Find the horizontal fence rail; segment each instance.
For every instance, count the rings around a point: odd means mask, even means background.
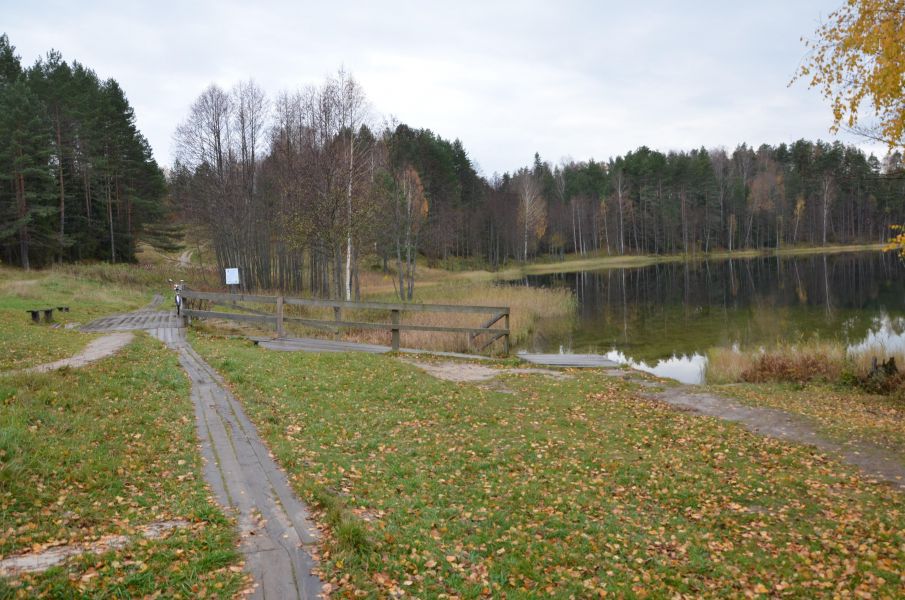
[[[369,329],[390,331],[392,338],[391,346],[394,351],[400,350],[400,336],[402,331],[427,331],[463,333],[467,334],[468,346],[481,351],[502,338],[504,355],[508,355],[510,347],[510,307],[368,302],[354,302],[338,300],[310,299],[275,296],[205,292],[185,289],[182,293],[183,300],[195,300],[224,305],[243,313],[183,308],[182,314],[188,318],[221,319],[274,326],[278,336],[285,336],[285,323],[294,323],[335,333],[343,329]],[[489,318],[478,327],[452,327],[401,323],[401,315],[405,312],[490,314]],[[342,310],[364,310],[387,311],[390,317],[390,323],[342,320]],[[285,315],[286,305],[319,308],[333,308],[334,319],[318,319]],[[274,314],[269,314],[236,305],[240,302],[275,305]],[[502,327],[493,327],[503,320]],[[484,334],[488,338],[479,340]]]

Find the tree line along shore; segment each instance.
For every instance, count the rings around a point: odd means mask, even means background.
[[[485,175],[467,153],[464,143],[375,115],[363,88],[343,70],[321,83],[269,97],[251,80],[226,91],[213,84],[201,93],[175,128],[176,154],[172,169],[161,169],[140,131],[125,92],[114,79],[102,79],[88,67],[52,52],[25,68],[5,34],[0,41],[0,177],[10,185],[0,186],[0,256],[5,263],[28,267],[75,261],[133,262],[141,241],[168,251],[180,247],[186,225],[210,240],[216,265],[240,267],[245,288],[280,289],[348,299],[361,296],[361,262],[373,255],[395,270],[397,296],[412,299],[419,255],[434,264],[464,264],[496,271],[531,261],[639,255],[715,256],[805,246],[877,244],[890,237],[890,226],[905,220],[903,162],[900,152],[878,158],[839,143],[800,141],[755,147],[699,149],[666,153],[643,147],[609,159],[552,163],[535,154],[533,163],[502,174]]]

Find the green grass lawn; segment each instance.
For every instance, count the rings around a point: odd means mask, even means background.
[[[905,497],[862,479],[854,471],[807,448],[758,437],[735,425],[692,415],[639,399],[631,386],[595,372],[574,372],[571,381],[555,381],[536,375],[503,378],[507,390],[439,381],[389,356],[267,352],[242,341],[195,333],[192,344],[228,379],[303,498],[320,508],[318,519],[329,528],[322,552],[324,577],[343,595],[387,596],[398,592],[421,598],[484,597],[695,597],[756,596],[825,597],[866,593],[893,598],[905,592]]]
[[[62,325],[69,323],[84,323],[102,316],[135,309],[147,303],[152,295],[134,290],[110,285],[68,274],[45,271],[26,272],[14,269],[0,268],[0,346],[4,350],[0,355],[0,372],[28,367],[68,357],[78,352],[95,336],[62,327],[54,328],[45,323],[34,324],[26,310],[69,305],[70,313],[54,312],[55,321]]]
[[[139,540],[125,548],[100,556],[86,555],[43,573],[0,581],[0,598],[15,597],[140,597],[159,593],[164,597],[232,597],[244,584],[234,527],[210,499],[202,478],[189,384],[173,353],[144,334],[117,355],[84,367],[34,375],[0,376],[0,557],[74,543],[91,542],[112,534],[133,535],[139,526],[158,521],[184,518],[193,524],[155,541]]]

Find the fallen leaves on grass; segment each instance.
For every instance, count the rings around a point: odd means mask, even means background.
[[[905,560],[905,503],[900,496],[860,479],[853,471],[809,449],[758,437],[730,424],[677,411],[639,398],[622,382],[591,372],[577,373],[573,380],[553,381],[534,375],[506,379],[514,394],[502,394],[473,385],[438,381],[387,356],[263,353],[240,342],[197,337],[195,347],[226,375],[281,463],[292,473],[292,484],[310,502],[322,508],[317,518],[326,524],[331,499],[382,517],[372,521],[351,515],[372,543],[364,550],[351,548],[332,527],[326,527],[320,569],[337,596],[494,597],[510,596],[603,597],[702,597],[788,595],[802,597],[865,594],[895,596],[905,583],[899,567]]]
[[[159,592],[168,597],[195,597],[196,592],[230,598],[243,583],[245,576],[228,570],[238,562],[233,526],[211,501],[200,477],[200,459],[196,447],[194,419],[187,381],[174,356],[145,335],[118,355],[100,361],[82,369],[4,378],[2,384],[11,390],[0,403],[0,557],[25,552],[41,552],[50,548],[87,545],[137,536],[157,522],[178,520],[193,523],[156,540],[138,539],[135,543],[100,547],[44,573],[22,574],[11,580],[0,580],[0,597],[11,596],[145,596]]]

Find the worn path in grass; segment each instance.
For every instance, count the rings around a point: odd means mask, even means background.
[[[227,390],[221,378],[187,343],[181,321],[171,312],[154,311],[153,307],[136,312],[97,320],[85,327],[91,331],[107,331],[145,329],[178,353],[179,361],[191,380],[191,396],[195,409],[198,435],[205,464],[204,475],[222,506],[234,510],[237,516],[246,564],[255,581],[254,598],[308,599],[318,597],[323,585],[312,572],[314,561],[312,557],[317,534],[306,507],[293,495],[284,472],[277,466],[235,397]]]
[[[675,407],[741,424],[754,433],[786,441],[811,445],[824,452],[837,456],[847,463],[857,467],[868,476],[887,482],[901,490],[905,490],[905,461],[902,456],[873,444],[853,440],[844,444],[830,439],[819,432],[814,422],[802,416],[778,409],[746,406],[734,400],[696,389],[696,386],[676,385],[654,392],[645,393],[646,397],[667,403]],[[641,378],[634,372],[610,369],[605,372],[645,386],[652,386],[651,380]]]
[[[116,353],[131,342],[134,336],[128,332],[120,332],[103,336],[90,342],[83,350],[71,357],[25,369],[20,372],[25,373],[34,373],[51,371],[66,367],[71,368],[79,368]]]
[[[105,335],[92,341],[82,350],[71,357],[59,360],[14,372],[15,373],[39,373],[51,371],[63,368],[79,368],[114,354],[130,343],[134,337],[132,333],[126,332],[119,332]],[[172,322],[172,326],[178,326],[177,322],[167,313],[155,311],[164,298],[157,293],[148,306],[132,313],[111,318],[107,317],[94,321],[81,329],[88,332],[103,331],[108,329],[103,324],[118,319],[122,323],[129,323],[133,325],[140,323],[147,324],[151,319],[154,323],[161,321]],[[127,326],[124,330],[147,329],[142,326]]]
[[[889,483],[905,491],[905,462],[901,456],[875,445],[858,441],[850,441],[844,444],[834,441],[819,433],[814,423],[802,416],[778,409],[746,406],[731,399],[698,390],[694,386],[676,385],[654,392],[645,392],[645,397],[664,402],[679,408],[741,424],[754,433],[786,441],[811,445],[822,451],[838,456],[845,462],[858,467],[869,476]],[[439,364],[422,363],[406,360],[438,378],[456,381],[487,381],[499,375],[532,371],[529,369],[495,369],[467,363],[448,362]],[[608,367],[603,372],[608,375],[618,377],[643,387],[661,387],[654,381],[643,378],[636,372]],[[553,366],[575,366],[568,362],[536,360],[531,362]],[[558,373],[554,371],[538,369],[542,373]]]
[[[905,492],[905,461],[894,453],[873,444],[853,441],[843,444],[832,440],[819,433],[815,425],[808,419],[779,409],[750,407],[724,397],[696,391],[689,386],[677,386],[662,391],[649,396],[680,408],[687,409],[706,415],[742,424],[752,432],[783,440],[812,445],[824,452],[838,456],[845,462],[858,467],[868,476],[887,482]]]

